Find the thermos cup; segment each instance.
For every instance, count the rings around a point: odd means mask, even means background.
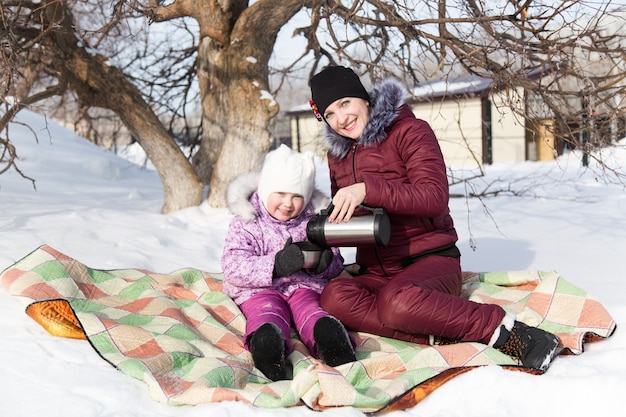
[[[305,241],[303,242],[294,242],[301,250],[304,257],[304,263],[302,268],[307,269],[317,268],[319,264],[322,251],[325,249],[323,247],[311,242]]]
[[[361,205],[362,210],[356,211],[348,222],[334,223],[328,223],[328,217],[333,209],[332,203],[327,209],[321,210],[320,214],[316,215],[307,223],[307,237],[309,241],[322,246],[331,247],[335,246],[342,247],[349,247],[367,245],[387,246],[390,236],[390,223],[389,218],[384,208],[373,208]]]

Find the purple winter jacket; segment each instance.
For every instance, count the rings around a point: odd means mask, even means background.
[[[334,255],[333,260],[328,268],[319,275],[307,270],[301,270],[289,276],[280,278],[273,281],[272,277],[276,253],[283,248],[288,238],[292,236],[293,242],[306,241],[306,224],[320,210],[326,206],[328,199],[321,191],[316,189],[310,201],[298,217],[285,222],[274,219],[267,211],[260,201],[257,192],[259,173],[253,173],[237,177],[229,187],[227,195],[228,208],[235,216],[230,222],[221,259],[221,264],[224,275],[223,292],[232,298],[237,304],[241,304],[255,294],[272,288],[287,296],[299,288],[308,288],[320,293],[328,281],[341,273],[344,260],[338,248],[332,248]]]

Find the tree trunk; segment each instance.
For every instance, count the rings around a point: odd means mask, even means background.
[[[204,52],[213,41],[206,40],[201,46],[199,54],[213,61],[206,64],[210,71],[202,71],[199,78],[205,81],[202,98],[204,135],[200,149],[195,159],[203,164],[197,164],[196,169],[200,176],[211,185],[208,203],[213,207],[226,207],[226,189],[231,181],[236,175],[257,169],[260,161],[272,143],[268,124],[278,111],[278,105],[262,88],[268,85],[267,79],[259,79],[259,73],[246,68],[254,65],[232,48],[220,53]]]
[[[198,54],[198,75],[203,115],[203,136],[199,151],[194,159],[194,165],[200,178],[210,185],[208,203],[213,207],[226,207],[226,189],[234,177],[258,168],[272,141],[270,123],[279,111],[279,105],[269,93],[269,59],[274,49],[278,32],[302,7],[301,0],[285,0],[280,2],[261,0],[244,10],[233,20],[234,24],[226,45],[212,37],[204,37],[200,42]]]

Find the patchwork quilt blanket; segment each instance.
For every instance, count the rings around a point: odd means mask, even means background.
[[[294,350],[288,359],[293,371],[293,380],[272,382],[253,366],[251,355],[243,348],[242,337],[245,327],[245,319],[236,304],[221,291],[221,273],[211,273],[189,268],[162,274],[139,269],[102,270],[94,269],[48,246],[41,246],[1,273],[0,280],[5,289],[26,303],[26,313],[53,335],[86,339],[100,356],[121,372],[144,382],[155,400],[173,405],[186,405],[235,400],[266,408],[273,408],[305,405],[316,410],[348,405],[367,413],[390,411],[412,407],[439,386],[455,376],[479,366],[496,365],[521,370],[514,360],[498,351],[480,343],[463,343],[435,346],[418,345],[364,333],[356,333],[358,361],[332,368],[311,357],[305,346],[292,334]],[[508,271],[504,272],[468,273],[463,285],[463,297],[482,303],[496,303],[515,314],[519,320],[555,333],[561,338],[561,354],[581,354],[585,343],[609,337],[615,329],[615,322],[601,304],[592,296],[552,271]]]

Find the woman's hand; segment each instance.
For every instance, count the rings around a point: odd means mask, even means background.
[[[334,222],[339,223],[343,221],[345,222],[349,221],[358,205],[363,204],[366,194],[366,190],[365,183],[361,182],[339,189],[336,193],[332,200],[334,208],[328,218],[329,222]]]

